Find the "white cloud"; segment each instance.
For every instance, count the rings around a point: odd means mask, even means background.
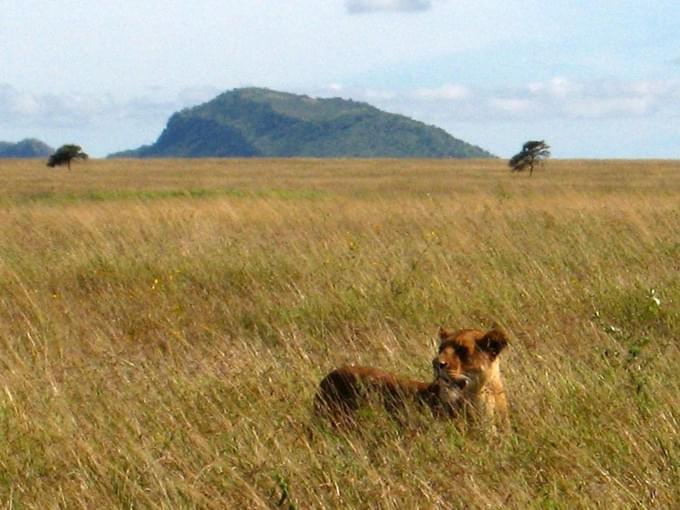
[[[609,97],[599,98],[587,97],[578,99],[566,107],[565,111],[572,116],[587,118],[600,118],[628,116],[641,116],[650,113],[655,101],[653,97],[637,96],[622,97]]]
[[[414,91],[413,96],[416,98],[430,100],[460,100],[469,98],[471,95],[470,89],[464,86],[455,84],[450,84],[435,88],[421,88]]]
[[[6,84],[0,84],[0,112],[3,118],[22,114],[29,115],[35,112],[38,108],[35,99],[29,94],[21,94],[12,87]]]
[[[677,157],[678,120],[680,120],[680,79],[618,82],[592,82],[555,78],[511,87],[491,88],[470,87],[468,95],[460,99],[450,100],[421,92],[446,88],[383,91],[382,97],[369,97],[360,89],[345,88],[342,96],[369,102],[382,109],[442,127],[456,137],[481,146],[498,155],[513,155],[526,139],[546,138],[554,148],[554,157]]]
[[[58,95],[52,94],[39,95],[28,91],[20,91],[9,85],[3,84],[0,88],[0,124],[27,126],[42,126],[46,125],[57,126],[66,126],[87,125],[100,116],[113,114],[119,110],[120,105],[115,103],[109,96],[84,95],[75,93]]]
[[[422,11],[429,10],[432,6],[432,0],[346,0],[346,7],[349,13],[355,14],[382,11],[407,12]]]
[[[508,98],[496,97],[490,97],[489,103],[493,109],[497,109],[503,112],[513,114],[528,113],[532,108],[532,102],[528,99],[512,97]]]
[[[97,95],[76,93],[62,94],[36,94],[29,91],[20,91],[7,84],[0,84],[0,126],[4,127],[19,126],[27,128],[36,127],[46,128],[66,127],[73,128],[96,125],[103,125],[113,121],[118,122],[146,123],[152,121],[163,122],[175,111],[184,107],[201,103],[216,96],[220,91],[211,87],[184,89],[165,100],[161,92],[119,100],[108,94]]]
[[[367,89],[361,92],[364,99],[370,102],[384,100],[394,100],[398,98],[399,94],[394,91],[382,89]]]
[[[183,106],[194,105],[206,102],[212,99],[224,91],[211,86],[205,86],[203,87],[193,87],[182,89],[177,96],[177,101],[183,105]]]
[[[124,98],[117,98],[109,94],[84,94],[80,93],[58,94],[38,94],[28,91],[21,91],[9,85],[0,83],[0,140],[16,140],[35,137],[55,146],[76,141],[85,148],[89,154],[95,157],[153,142],[159,135],[171,114],[185,107],[197,104],[212,98],[220,92],[209,87],[185,89],[171,94],[166,89],[151,89],[146,95]]]
[[[531,94],[536,95],[546,94],[556,98],[565,98],[568,96],[578,92],[581,90],[581,86],[563,77],[556,77],[546,82],[533,82],[528,84],[527,89]]]
[[[370,102],[381,108],[435,123],[450,121],[478,121],[568,119],[592,119],[680,117],[680,80],[637,81],[624,83],[606,82],[578,82],[560,77],[540,82],[530,82],[523,86],[497,89],[472,88],[454,84],[433,88],[421,88],[403,91],[356,89],[346,88],[342,96]]]
[[[302,89],[295,92],[324,97],[339,96],[369,103],[387,111],[401,114],[448,129],[465,139],[465,130],[477,125],[482,134],[476,142],[498,152],[503,152],[484,139],[484,134],[502,125],[557,125],[602,126],[606,122],[616,126],[645,124],[661,126],[675,126],[680,118],[680,80],[643,80],[624,82],[581,82],[560,77],[503,88],[480,88],[451,83],[437,87],[404,89],[361,88],[331,83],[318,90]],[[64,142],[65,137],[83,142],[91,153],[101,155],[151,142],[157,138],[171,114],[183,108],[210,100],[222,91],[211,87],[186,89],[172,92],[164,88],[151,88],[143,95],[119,99],[110,94],[37,94],[0,83],[0,133],[5,133],[0,139],[17,139],[45,134],[45,141],[55,146]]]

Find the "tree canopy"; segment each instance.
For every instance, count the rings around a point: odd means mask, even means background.
[[[550,156],[550,146],[542,140],[540,141],[528,141],[523,145],[522,150],[511,158],[508,164],[512,172],[513,171],[520,172],[529,168],[530,176],[533,174],[534,166],[542,162]]]
[[[67,144],[62,146],[49,156],[47,166],[52,167],[60,166],[66,164],[70,171],[71,167],[71,161],[74,159],[80,159],[87,160],[88,156],[79,145]]]

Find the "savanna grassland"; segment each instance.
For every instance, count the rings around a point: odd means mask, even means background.
[[[289,160],[93,160],[67,169],[47,169],[42,161],[0,161],[0,498],[7,508],[298,508],[679,508],[680,496],[680,162],[552,161],[532,176],[511,174],[503,161]],[[376,366],[428,381],[438,326],[484,328],[499,323],[512,339],[501,360],[511,407],[512,432],[502,438],[416,413],[402,425],[377,412],[360,417],[364,433],[335,434],[310,414],[315,388],[326,371],[349,361]]]

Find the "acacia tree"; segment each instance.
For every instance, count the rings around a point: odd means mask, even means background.
[[[521,172],[528,168],[530,177],[533,174],[534,166],[546,160],[550,155],[550,146],[541,140],[542,141],[527,141],[523,146],[521,151],[509,160],[508,164],[512,172]]]
[[[71,161],[74,159],[81,159],[85,160],[88,159],[88,155],[82,151],[80,146],[72,144],[66,144],[57,149],[56,152],[49,156],[47,166],[51,167],[60,166],[66,164],[70,171],[71,167]]]

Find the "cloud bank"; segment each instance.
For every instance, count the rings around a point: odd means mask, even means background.
[[[13,142],[26,138],[38,138],[53,146],[58,146],[64,143],[77,143],[85,148],[88,153],[95,157],[103,156],[110,153],[139,146],[144,143],[150,143],[158,137],[171,114],[183,108],[199,104],[216,96],[220,91],[211,87],[187,88],[173,94],[159,88],[150,89],[146,94],[125,98],[118,98],[109,93],[100,95],[79,93],[59,94],[36,94],[30,91],[23,91],[7,84],[0,83],[0,140]]]
[[[116,98],[109,94],[98,95],[77,93],[63,94],[35,94],[29,91],[20,91],[10,85],[0,83],[0,126],[42,127],[46,126],[51,128],[66,127],[85,127],[114,122],[124,122],[143,123],[157,121],[165,121],[171,113],[187,106],[195,105],[214,97],[220,92],[212,87],[184,89],[168,98],[160,90],[152,91],[145,95],[123,99]]]
[[[428,117],[455,117],[460,120],[488,121],[530,119],[600,119],[658,117],[680,117],[680,80],[656,80],[624,82],[579,82],[560,77],[556,77],[545,81],[529,82],[521,86],[490,89],[468,87],[460,84],[452,83],[433,88],[421,88],[410,90],[340,89],[337,83],[323,95],[339,95],[378,104],[386,109],[403,112],[409,110],[416,114],[421,113]]]
[[[522,85],[494,88],[482,88],[450,82],[433,88],[385,89],[349,87],[334,83],[321,90],[296,90],[292,91],[323,97],[344,97],[367,102],[387,111],[401,114],[442,127],[461,137],[499,154],[511,151],[516,143],[515,137],[548,136],[555,138],[564,130],[572,129],[572,135],[561,144],[571,143],[567,155],[603,155],[597,149],[583,145],[596,136],[603,137],[610,133],[613,141],[608,155],[639,154],[669,154],[667,147],[645,149],[640,131],[644,125],[649,133],[663,131],[665,139],[674,140],[680,133],[675,127],[680,119],[680,79],[628,81],[578,81],[560,77],[528,82]],[[28,137],[38,137],[55,146],[70,141],[80,142],[92,155],[101,155],[151,142],[157,138],[172,113],[211,99],[222,91],[211,87],[187,89],[172,93],[162,89],[151,89],[144,95],[122,99],[109,94],[37,94],[0,83],[0,140],[14,141]],[[626,128],[633,134],[625,135]],[[635,153],[629,146],[640,150]]]
[[[432,0],[346,0],[346,5],[347,11],[351,14],[358,14],[383,11],[402,12],[415,12],[429,10],[432,6]]]
[[[449,83],[437,87],[396,90],[347,87],[334,83],[321,90],[302,90],[297,92],[323,96],[337,96],[365,101],[393,111],[412,111],[415,118],[420,113],[453,116],[460,120],[488,121],[522,119],[600,119],[656,117],[680,117],[680,79],[621,82],[582,82],[556,77],[545,81],[529,82],[520,86],[491,89],[477,88],[455,83]],[[111,122],[130,123],[164,122],[174,111],[212,99],[222,91],[212,87],[186,89],[170,94],[161,90],[151,90],[145,95],[121,99],[108,94],[99,95],[74,93],[41,95],[18,90],[10,85],[0,83],[0,126],[86,127]]]
[[[680,136],[680,79],[631,81],[625,82],[579,81],[556,77],[542,81],[530,81],[518,86],[487,88],[451,83],[431,88],[397,89],[379,89],[343,88],[335,83],[333,90],[317,91],[317,95],[350,97],[356,100],[365,101],[387,111],[401,114],[443,128],[455,136],[485,148],[498,155],[511,156],[528,139],[546,139],[553,147],[554,157],[638,158],[643,157],[679,157],[677,142]]]

